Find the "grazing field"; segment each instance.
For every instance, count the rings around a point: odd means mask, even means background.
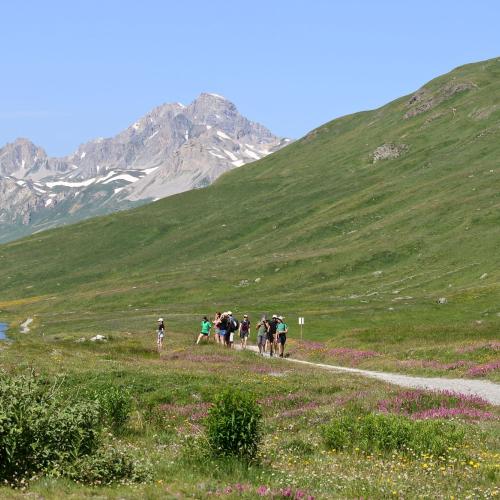
[[[334,374],[292,365],[283,360],[261,358],[252,353],[229,351],[214,345],[192,346],[192,337],[180,334],[168,334],[164,353],[157,355],[151,334],[133,329],[112,335],[107,343],[77,342],[78,331],[59,339],[19,337],[2,351],[3,378],[34,370],[37,377],[70,399],[94,391],[109,392],[113,387],[131,396],[130,418],[119,430],[103,429],[107,444],[131,456],[142,473],[137,483],[104,485],[92,475],[96,484],[78,484],[64,477],[39,477],[30,482],[29,491],[44,498],[105,496],[109,498],[165,498],[194,497],[253,498],[263,496],[307,498],[468,497],[492,498],[498,494],[498,407],[492,407],[480,398],[406,390],[345,374]],[[263,411],[263,437],[256,461],[247,464],[235,458],[218,459],[206,454],[204,423],[211,405],[222,389],[232,387],[254,394]],[[20,484],[18,489],[0,488],[1,498],[21,498],[27,486]],[[360,427],[354,435],[338,434],[350,418]],[[365,439],[373,425],[378,425],[381,443]],[[438,409],[446,422],[430,414]],[[409,443],[410,448],[400,447],[400,443]],[[386,421],[373,420],[375,414]],[[411,447],[415,438],[420,445]]]

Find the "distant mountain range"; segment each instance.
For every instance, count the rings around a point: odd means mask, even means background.
[[[250,121],[239,113],[235,105],[223,97],[213,93],[203,93],[188,106],[178,103],[160,105],[113,138],[100,138],[81,145],[76,152],[64,158],[50,158],[43,149],[26,139],[18,139],[0,149],[0,243],[23,235],[97,215],[113,212],[189,190],[208,186],[224,172],[264,157],[288,144],[290,140],[275,136],[264,126]]]

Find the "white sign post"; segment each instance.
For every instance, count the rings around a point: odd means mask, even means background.
[[[304,317],[299,317],[298,320],[300,327],[300,334],[301,342],[303,339],[303,333]]]

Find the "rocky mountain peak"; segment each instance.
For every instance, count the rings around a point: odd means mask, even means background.
[[[276,137],[265,127],[242,116],[233,103],[224,97],[213,93],[202,93],[188,105],[177,103],[166,103],[156,107],[114,137],[95,139],[79,146],[75,152],[63,158],[49,158],[43,149],[22,138],[0,149],[0,213],[5,213],[0,223],[21,221],[34,227],[38,224],[44,228],[64,223],[67,217],[75,220],[124,208],[210,184],[226,171],[259,159],[287,144],[289,140]]]
[[[34,168],[39,167],[47,162],[47,156],[45,151],[26,138],[17,138],[14,142],[6,144],[0,151],[0,176],[14,176],[17,178],[24,178],[28,172]]]

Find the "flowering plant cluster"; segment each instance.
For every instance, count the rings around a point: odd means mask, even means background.
[[[187,418],[192,421],[198,421],[203,419],[207,417],[208,411],[212,405],[211,403],[206,403],[202,402],[200,403],[190,404],[184,405],[170,404],[166,404],[160,405],[160,410],[170,415],[177,417],[183,417]]]
[[[471,365],[471,363],[467,361],[463,360],[459,360],[454,362],[446,363],[442,363],[438,361],[432,360],[419,360],[409,359],[407,360],[398,361],[398,365],[402,367],[409,368],[429,368],[439,370],[454,370],[462,367],[466,367]]]
[[[500,360],[496,360],[491,362],[477,365],[472,367],[467,371],[467,375],[475,377],[479,376],[483,376],[487,374],[500,369]]]
[[[488,402],[479,396],[463,394],[451,391],[435,391],[409,390],[401,392],[392,398],[386,399],[378,402],[377,406],[379,410],[384,413],[390,413],[408,416],[414,419],[432,419],[462,417],[477,420],[483,420],[495,418],[492,413],[483,409],[488,406]]]
[[[317,408],[319,405],[317,402],[311,401],[299,407],[284,411],[280,414],[280,417],[284,417],[284,418],[297,416],[301,415],[309,410]]]
[[[345,362],[352,364],[356,364],[365,359],[371,358],[379,355],[379,352],[362,350],[344,347],[334,348],[329,348],[325,343],[306,341],[300,341],[298,344],[298,351],[307,354],[321,354],[326,356],[338,358]]]
[[[354,364],[358,363],[363,360],[369,358],[374,357],[379,355],[379,353],[372,351],[367,351],[348,348],[334,348],[327,351],[328,356],[338,357],[348,361]]]
[[[474,352],[478,350],[490,350],[495,352],[500,351],[500,342],[496,341],[491,341],[489,342],[472,344],[460,347],[456,349],[456,353],[467,353]]]

